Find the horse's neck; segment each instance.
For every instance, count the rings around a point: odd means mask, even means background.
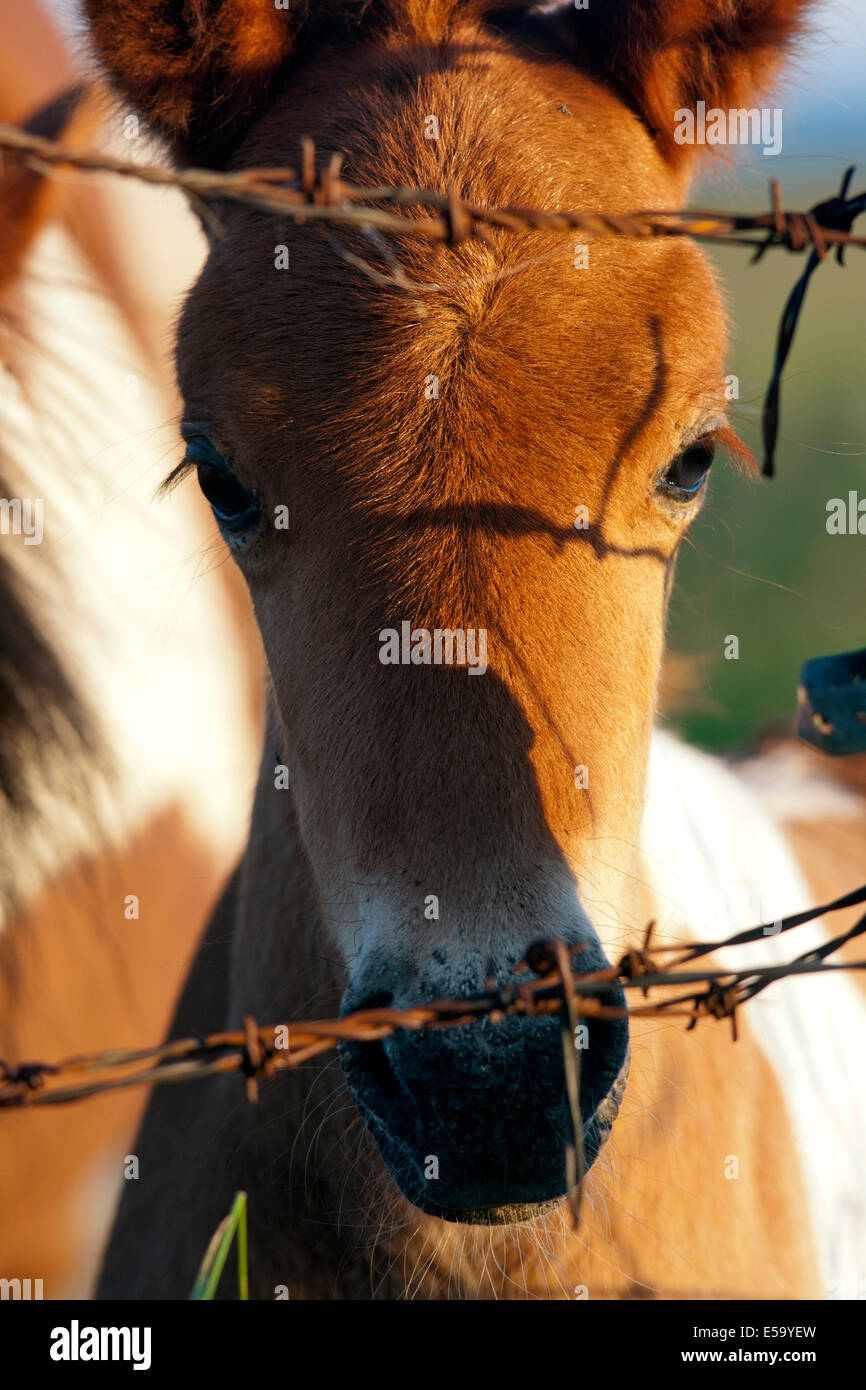
[[[275,787],[275,768],[283,762],[276,729],[270,716],[256,790],[249,839],[240,874],[237,916],[232,940],[228,1024],[235,1027],[244,1013],[252,1012],[263,1022],[311,1016],[335,1016],[345,981],[343,970],[324,938],[314,879],[300,835],[291,790]]]

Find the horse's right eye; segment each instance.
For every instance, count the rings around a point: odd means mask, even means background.
[[[198,463],[197,468],[199,485],[205,497],[210,504],[218,521],[231,526],[245,525],[252,521],[260,510],[258,502],[254,495],[246,490],[233,475],[207,463]]]
[[[215,447],[206,436],[196,435],[187,438],[186,458],[195,465],[201,490],[210,505],[218,522],[224,530],[240,530],[252,524],[261,515],[261,508],[258,498],[242,484],[221,457]]]

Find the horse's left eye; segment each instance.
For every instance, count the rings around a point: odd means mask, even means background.
[[[699,493],[704,485],[714,456],[715,448],[713,437],[707,437],[691,445],[674,459],[659,481],[659,489],[676,500],[689,501]]]

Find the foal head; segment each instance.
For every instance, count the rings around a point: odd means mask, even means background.
[[[347,966],[346,1010],[467,994],[508,978],[533,937],[555,934],[582,948],[581,968],[601,968],[638,922],[632,889],[645,773],[674,557],[701,500],[715,442],[726,434],[723,313],[711,273],[693,244],[673,239],[645,243],[506,232],[435,250],[428,241],[292,226],[237,208],[219,209],[223,226],[181,317],[178,354],[189,457],[249,587],[265,644],[297,817],[329,936]],[[442,0],[276,6],[263,1],[88,0],[95,42],[120,85],[182,159],[230,167],[297,165],[302,137],[344,157],[343,176],[359,184],[451,189],[477,203],[622,210],[680,205],[689,179],[691,149],[675,142],[676,112],[700,100],[719,108],[752,98],[796,25],[796,0],[618,0],[532,16],[519,7]],[[558,1024],[533,1018],[345,1046],[343,1064],[355,1098],[403,1194],[428,1213],[481,1224],[516,1220],[562,1198],[568,1125]],[[616,1114],[629,1052],[625,1022],[593,1022],[580,1057],[586,1160],[592,1163]]]

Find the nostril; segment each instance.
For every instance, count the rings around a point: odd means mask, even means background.
[[[343,1042],[338,1048],[344,1073],[349,1083],[354,1089],[366,1117],[374,1116],[384,1123],[387,1110],[399,1100],[406,1101],[406,1096],[390,1063],[382,1041],[368,1042]]]
[[[366,998],[362,1004],[355,1006],[355,1011],[364,1011],[392,1006],[393,998],[392,993],[385,991],[379,991]]]
[[[393,1000],[392,992],[381,990],[359,998],[353,997],[349,991],[344,997],[341,1010],[341,1016],[369,1011],[374,1009],[391,1007]]]
[[[339,1051],[344,1072],[350,1083],[360,1087],[366,1101],[364,1109],[382,1118],[384,1112],[397,1100],[401,1088],[389,1061],[382,1041],[363,1041],[347,1040],[340,1044]],[[393,992],[386,990],[374,990],[365,994],[362,988],[353,993],[351,987],[344,996],[340,1016],[352,1015],[392,1006],[394,1002]]]

